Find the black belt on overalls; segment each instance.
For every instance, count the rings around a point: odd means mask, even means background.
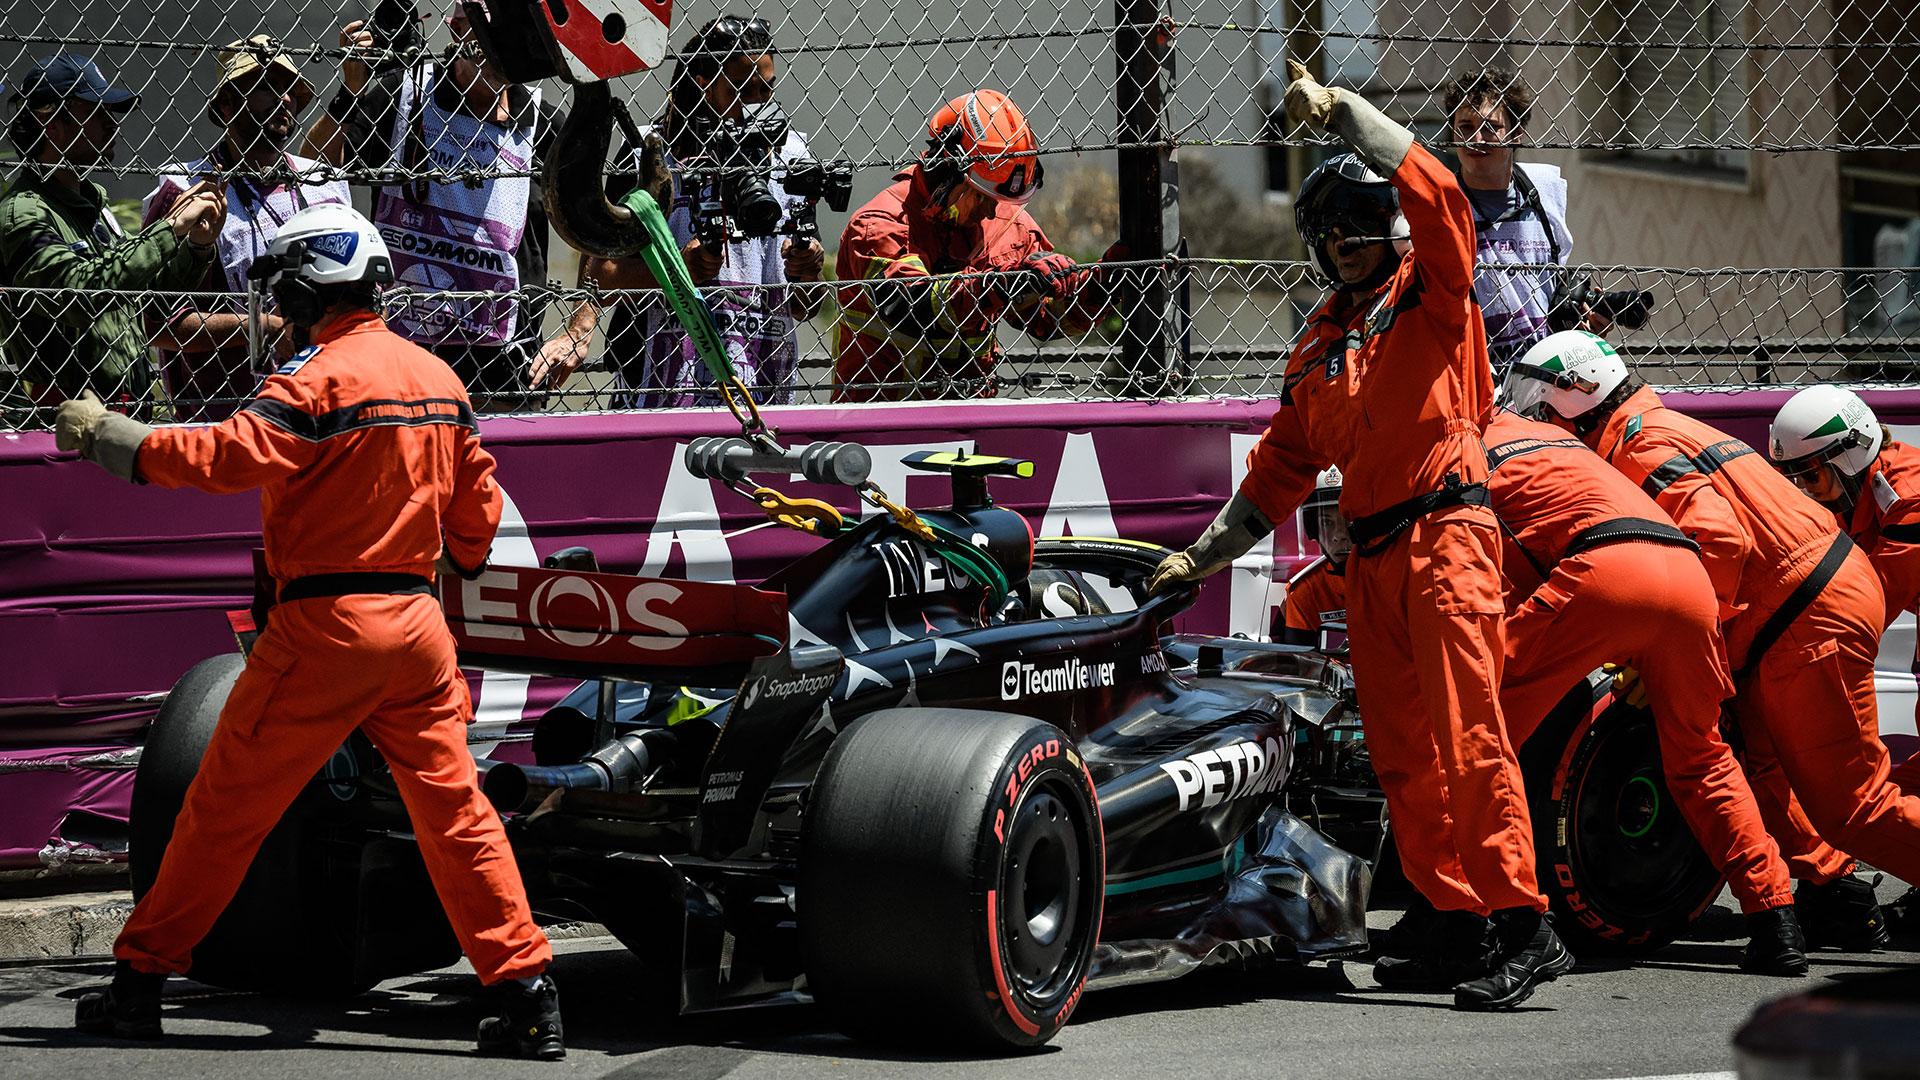
[[[1732,676],[1737,681],[1751,674],[1765,653],[1779,638],[1793,621],[1809,607],[1835,575],[1854,545],[1847,534],[1841,533],[1814,568],[1756,632],[1749,647],[1746,663]]]
[[[1630,517],[1607,519],[1589,527],[1574,536],[1555,564],[1597,547],[1616,542],[1644,542],[1685,548],[1696,553],[1700,550],[1697,544],[1670,523]],[[1509,539],[1543,582],[1551,576],[1552,567],[1545,564],[1521,543],[1517,534],[1502,518],[1499,523]]]
[[[1459,481],[1456,474],[1449,474],[1446,486],[1436,491],[1404,501],[1385,510],[1350,522],[1348,528],[1354,555],[1370,557],[1383,552],[1402,533],[1423,516],[1457,506],[1491,507],[1491,499],[1485,483],[1464,484]]]
[[[346,572],[302,576],[291,581],[279,591],[278,602],[283,603],[300,599],[364,594],[381,595],[396,595],[430,593],[434,592],[434,581],[419,575],[384,572]]]

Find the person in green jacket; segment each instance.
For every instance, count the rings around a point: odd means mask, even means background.
[[[86,389],[138,416],[151,412],[154,377],[142,322],[143,298],[128,294],[146,290],[179,292],[193,288],[206,269],[227,210],[224,195],[214,182],[202,181],[181,194],[165,217],[129,236],[113,217],[104,188],[84,178],[93,169],[112,160],[119,121],[138,102],[138,95],[111,86],[91,59],[64,53],[40,60],[28,72],[13,96],[16,107],[8,132],[26,165],[0,203],[0,349],[20,381],[24,397],[47,410]],[[18,415],[5,417],[7,427],[25,426]]]

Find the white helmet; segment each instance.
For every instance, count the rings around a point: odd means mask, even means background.
[[[1863,475],[1883,446],[1882,428],[1871,409],[1855,392],[1839,387],[1825,384],[1806,388],[1789,399],[1778,412],[1770,427],[1769,452],[1777,468],[1798,484],[1825,466],[1832,469],[1849,510],[1860,489]]]
[[[1505,400],[1509,408],[1532,419],[1545,419],[1547,408],[1568,421],[1587,415],[1628,379],[1628,369],[1613,347],[1604,339],[1583,329],[1555,332],[1531,347],[1522,358],[1513,364],[1505,383]]]
[[[1315,488],[1309,495],[1302,508],[1302,529],[1307,538],[1315,541],[1331,561],[1337,564],[1343,562],[1352,546],[1345,519],[1338,509],[1343,480],[1340,470],[1333,465],[1318,474]]]
[[[270,284],[289,271],[317,285],[359,282],[365,280],[388,284],[394,280],[389,250],[372,223],[349,205],[331,203],[311,206],[294,214],[279,228],[260,262],[269,264],[259,276]]]
[[[311,327],[322,320],[329,305],[319,287],[364,282],[383,284],[395,281],[389,249],[371,223],[349,205],[323,203],[299,211],[281,225],[267,249],[248,270],[248,279],[264,282],[271,291],[280,314],[295,327]]]

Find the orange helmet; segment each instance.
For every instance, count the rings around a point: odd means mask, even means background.
[[[1021,204],[1028,202],[1042,183],[1043,171],[1037,157],[1038,144],[1023,114],[1004,93],[982,88],[953,99],[932,117],[929,124],[929,150],[921,156],[926,167],[939,181],[962,175],[976,188],[996,200]]]

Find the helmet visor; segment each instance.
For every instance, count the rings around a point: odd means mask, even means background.
[[[1026,205],[1034,196],[1043,182],[1043,170],[1037,158],[1023,158],[1010,163],[977,162],[967,168],[965,174],[968,181],[974,188],[997,201]]]
[[[1818,476],[1824,466],[1851,448],[1853,444],[1850,439],[1840,439],[1816,451],[1798,457],[1774,461],[1775,469],[1804,489],[1809,483],[1819,484]]]

